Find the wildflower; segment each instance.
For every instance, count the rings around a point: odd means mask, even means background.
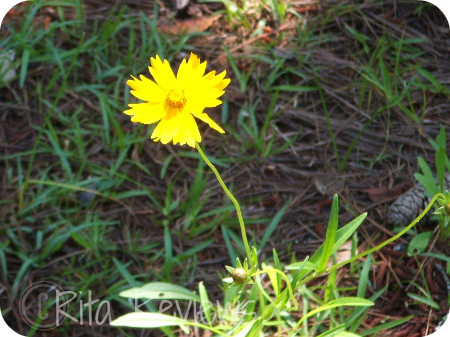
[[[189,60],[183,59],[176,76],[176,78],[167,60],[162,61],[158,56],[150,59],[151,63],[149,70],[154,80],[153,81],[140,74],[140,79],[134,78],[126,83],[132,88],[131,93],[136,97],[147,102],[129,105],[130,109],[125,111],[124,114],[133,115],[131,121],[150,125],[159,121],[150,138],[167,145],[171,140],[175,144],[194,146],[196,142],[201,142],[201,136],[196,122],[193,116],[201,120],[220,133],[226,132],[207,115],[203,110],[208,107],[214,107],[223,103],[218,98],[224,94],[223,89],[230,83],[230,79],[224,79],[226,71],[216,75],[215,70],[204,75],[207,62],[200,63],[200,59],[191,52]]]
[[[230,272],[231,276],[227,278],[223,279],[224,282],[230,284],[230,287],[238,287],[239,294],[244,288],[248,284],[253,284],[252,277],[256,270],[256,265],[249,269],[248,263],[246,258],[243,266],[238,258],[236,258],[236,268],[229,266],[224,267]]]

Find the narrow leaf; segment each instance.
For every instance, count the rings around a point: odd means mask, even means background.
[[[318,265],[318,271],[324,270],[328,262],[333,253],[334,247],[336,241],[338,222],[338,196],[334,194],[333,200],[330,217],[329,219],[325,242],[323,246],[324,246],[322,255],[320,261]]]
[[[115,326],[122,326],[142,328],[155,328],[167,326],[185,326],[186,321],[174,316],[171,316],[159,313],[139,312],[133,312],[122,316],[116,319],[109,324]]]
[[[137,299],[141,298],[162,300],[163,299],[168,299],[189,300],[193,301],[200,302],[200,297],[189,290],[180,286],[168,283],[160,282],[152,282],[144,285],[140,287],[136,287],[120,292],[119,296],[127,298]]]

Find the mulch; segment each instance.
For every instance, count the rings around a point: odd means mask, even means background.
[[[434,7],[426,6],[417,14],[418,1],[361,1],[357,3],[345,1],[328,1],[324,6],[312,1],[292,2],[292,8],[302,18],[301,28],[297,28],[298,18],[291,13],[281,25],[266,11],[249,14],[250,29],[237,28],[223,17],[199,27],[214,34],[191,37],[190,44],[217,69],[226,69],[233,82],[225,93],[229,103],[228,125],[237,132],[220,138],[210,130],[202,129],[207,153],[218,158],[231,158],[240,163],[220,170],[228,184],[232,182],[236,198],[242,203],[245,218],[271,217],[285,204],[290,203],[281,223],[261,255],[271,257],[272,246],[276,248],[284,262],[289,262],[292,254],[298,259],[311,255],[324,240],[332,195],[338,193],[340,200],[340,223],[344,224],[363,212],[370,214],[359,230],[361,246],[369,247],[388,238],[393,226],[387,222],[386,212],[389,204],[415,183],[413,175],[417,170],[417,157],[421,156],[433,167],[434,151],[429,142],[439,133],[440,125],[448,129],[450,125],[448,94],[443,93],[413,88],[409,99],[402,100],[422,119],[420,123],[413,122],[396,104],[386,108],[388,97],[379,89],[360,94],[368,68],[375,72],[381,61],[387,66],[391,83],[397,83],[399,93],[417,78],[417,65],[433,74],[445,87],[450,77],[450,51],[448,23],[442,13]],[[412,237],[405,237],[374,254],[371,278],[374,291],[388,287],[363,324],[365,328],[377,326],[388,315],[391,319],[414,315],[414,319],[390,332],[396,337],[429,335],[449,310],[446,280],[437,259],[406,256],[404,249]],[[32,125],[40,125],[44,119],[31,105],[19,104],[15,113],[1,106],[0,154],[31,150],[38,131]],[[239,125],[239,112],[246,102],[256,106],[255,112],[258,128],[262,126],[273,96],[270,87],[287,84],[309,87],[320,86],[322,91],[280,92],[265,139],[266,143],[275,137],[275,150],[301,131],[296,140],[284,150],[263,156],[252,139]],[[214,237],[214,243],[200,253],[196,275],[184,286],[195,288],[199,281],[204,281],[211,293],[220,298],[217,274],[228,261],[228,254],[220,230],[201,237],[173,242],[180,251],[190,248],[208,237]],[[146,211],[148,200],[133,198],[127,205],[137,212],[132,217],[124,206],[104,204],[101,209],[103,213],[136,229],[144,229],[142,239],[156,242],[163,237],[162,228],[149,221]],[[148,140],[140,159],[159,177],[160,163],[170,153],[186,167],[197,167],[197,160],[178,157],[179,147],[157,144]],[[184,198],[195,176],[188,172],[180,175],[180,168],[175,164],[169,166],[165,178],[161,180],[137,173],[136,180],[162,193],[172,178],[178,177],[179,198]],[[271,67],[251,55],[271,56],[287,55],[284,64],[293,70],[281,76],[268,88],[264,88]],[[177,21],[208,17],[218,6],[192,2],[175,17]],[[231,50],[241,71],[252,69],[251,83],[243,93],[223,51],[223,44]],[[410,281],[421,287],[428,287],[440,310],[414,303],[407,293],[422,294]],[[206,210],[222,206],[225,199],[218,184],[211,178],[206,191],[210,196],[205,206]],[[85,13],[88,19],[105,17],[109,9],[92,0],[85,0]],[[6,165],[0,161],[0,171],[3,177],[0,192],[5,196],[17,198],[18,192],[7,180]],[[151,15],[155,4],[150,1],[125,0],[131,12],[146,11]],[[412,45],[403,44],[400,78],[395,78],[394,73],[399,41],[403,39]],[[250,224],[247,231],[251,239],[261,239],[267,225]],[[14,95],[23,95],[14,84],[0,90],[8,103],[14,102]],[[7,220],[17,212],[17,205],[5,204],[0,206],[0,217]],[[436,241],[430,251],[449,255],[450,251],[446,243]],[[255,37],[250,36],[261,19],[268,22],[263,35]],[[358,281],[345,268],[341,271],[344,284],[355,285]],[[174,9],[168,4],[159,8],[161,19],[167,21]],[[107,163],[113,159],[113,154],[103,151],[94,154],[103,156],[95,161]],[[353,30],[365,35],[365,43],[371,52],[365,53]],[[43,208],[33,215],[38,222],[53,213]],[[418,232],[436,229],[436,223],[416,225]],[[36,155],[36,173],[40,162],[51,160],[48,156]],[[386,190],[375,202],[370,191]],[[43,72],[42,65],[30,65],[30,72]],[[183,269],[173,269],[174,281],[182,274]],[[18,260],[11,256],[10,266],[21,267]],[[43,272],[49,273],[62,266],[56,263]],[[341,171],[338,164],[346,158],[348,164]],[[12,22],[20,18],[20,14],[6,18]],[[210,114],[219,116],[220,108]],[[120,228],[114,235],[124,235]],[[51,14],[41,13],[42,20]],[[119,117],[125,124],[128,117]],[[330,127],[336,144],[335,150]],[[6,299],[0,295],[0,303]]]

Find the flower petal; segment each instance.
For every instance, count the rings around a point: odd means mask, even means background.
[[[202,77],[206,69],[207,63],[206,61],[201,63],[199,58],[195,54],[191,53],[190,57],[187,63],[184,59],[178,71],[177,75],[177,79],[181,89],[182,87],[189,96],[189,93],[194,87],[202,82]],[[195,86],[191,85],[195,82]]]
[[[225,74],[226,76],[226,71],[224,71],[218,75],[215,75],[215,71],[213,71],[202,77],[201,81],[188,92],[187,97],[188,101],[192,103],[199,104],[203,105],[203,107],[214,107],[222,103],[220,100],[216,99],[224,94],[223,89],[230,83],[230,79],[224,79]]]
[[[197,124],[191,114],[184,110],[180,116],[180,122],[182,122],[184,126],[183,128],[180,128],[179,132],[174,136],[173,141],[174,144],[180,143],[180,145],[187,144],[192,147],[195,147],[195,142],[201,142],[201,136]]]
[[[163,117],[154,130],[150,138],[159,138],[162,144],[166,144],[170,142],[180,129],[181,125],[179,122],[179,115],[182,109],[172,107],[168,104],[164,104],[164,110],[168,113]]]
[[[123,112],[129,115],[134,115],[131,120],[133,122],[137,122],[145,124],[150,124],[154,123],[158,121],[165,116],[166,112],[164,109],[164,104],[162,103],[155,104],[149,103],[141,103],[137,104],[129,104],[130,109]]]
[[[169,111],[165,117],[163,117],[153,132],[151,138],[164,144],[169,143],[172,139],[174,144],[180,143],[180,145],[188,144],[190,146],[195,147],[195,142],[201,142],[201,136],[196,123],[192,115],[185,110],[169,107]]]
[[[168,61],[165,59],[163,63],[158,55],[156,58],[150,58],[151,63],[151,67],[149,67],[149,70],[157,84],[161,86],[167,92],[176,87],[177,81]]]
[[[177,79],[179,87],[182,88],[188,87],[188,86],[190,79],[191,70],[190,67],[186,61],[186,59],[183,59],[179,67],[177,74]]]
[[[216,130],[221,133],[225,133],[225,131],[215,122],[209,117],[207,113],[202,113],[202,114],[195,116],[198,118],[209,125],[212,128]]]
[[[154,82],[140,74],[140,80],[132,76],[134,80],[128,80],[127,83],[133,90],[130,92],[137,98],[145,101],[154,102],[163,102],[167,94],[161,87]]]

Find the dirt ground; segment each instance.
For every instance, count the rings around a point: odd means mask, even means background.
[[[286,264],[293,254],[298,260],[312,254],[324,240],[331,198],[336,192],[340,199],[340,222],[344,224],[363,212],[368,212],[368,217],[359,230],[360,251],[392,236],[394,225],[387,222],[387,210],[390,204],[416,183],[413,175],[418,169],[417,158],[421,155],[433,168],[435,151],[428,141],[436,138],[441,126],[450,127],[450,106],[447,93],[407,86],[417,79],[417,66],[429,71],[443,86],[448,86],[450,77],[450,59],[449,26],[443,14],[436,8],[427,7],[418,15],[416,1],[291,1],[292,7],[304,20],[298,29],[298,18],[291,14],[279,25],[267,10],[250,16],[251,29],[233,26],[223,15],[211,19],[211,13],[223,7],[220,3],[192,3],[177,14],[175,23],[169,18],[174,9],[168,4],[160,9],[160,27],[176,39],[180,27],[212,33],[190,38],[189,43],[201,51],[200,56],[219,69],[227,69],[232,82],[226,94],[229,106],[228,124],[236,129],[236,135],[220,138],[210,130],[204,129],[208,153],[217,158],[234,158],[235,162],[221,172],[228,183],[232,182],[235,196],[243,205],[244,218],[271,217],[289,201],[289,206],[280,224],[264,250],[268,257],[275,247]],[[416,337],[433,330],[449,310],[445,277],[434,258],[407,257],[403,252],[412,237],[407,236],[373,255],[372,282],[375,290],[388,287],[363,324],[367,329],[381,323],[386,315],[396,318],[414,315],[414,319],[383,336]],[[320,86],[321,90],[297,92],[280,91],[266,137],[275,139],[275,150],[293,137],[297,137],[293,143],[275,154],[262,155],[251,138],[239,125],[240,111],[245,101],[254,104],[257,124],[262,126],[274,94],[265,84],[271,68],[251,55],[290,55],[284,62],[298,72],[279,76],[272,86],[287,82],[306,87]],[[45,117],[34,112],[36,102],[30,101],[30,111],[22,105],[16,114],[9,113],[16,94],[25,94],[13,85],[0,89],[0,156],[32,150],[39,126]],[[211,292],[219,297],[222,292],[218,286],[217,273],[229,259],[221,231],[217,231],[195,239],[173,242],[180,251],[196,246],[210,235],[215,241],[200,253],[196,274],[186,288],[203,280]],[[163,233],[161,226],[153,226],[145,212],[147,199],[136,197],[126,201],[126,207],[106,203],[100,206],[103,214],[142,230],[143,236],[154,242],[162,241]],[[362,91],[363,81],[371,76],[367,68],[377,69],[381,61],[385,63],[394,91],[408,89],[411,97],[400,100],[421,118],[419,124],[408,117],[396,103],[386,107],[389,98],[379,87]],[[158,177],[162,159],[172,153],[181,167],[197,167],[197,160],[178,156],[179,148],[146,141],[140,158]],[[408,292],[420,293],[416,287],[404,283],[413,280],[420,286],[426,286],[419,270],[425,271],[426,281],[434,300],[440,304],[440,311],[424,305],[412,305]],[[163,180],[147,177],[141,172],[134,178],[165,194],[169,182],[180,173],[179,165],[170,165]],[[242,93],[222,45],[228,47],[242,73],[252,69],[252,84]],[[18,199],[18,190],[7,182],[7,164],[0,162],[3,198]],[[109,9],[92,0],[85,0],[86,17],[106,18]],[[224,200],[217,183],[211,180],[207,190],[213,191],[204,209],[220,207]],[[152,15],[153,2],[125,0],[131,11],[143,10]],[[258,241],[265,234],[266,224],[248,224],[248,235]],[[192,184],[195,176],[184,172],[178,182],[180,199],[186,195],[186,186]],[[339,273],[341,286],[357,285],[358,279],[344,267]],[[0,204],[0,218],[9,219],[17,213],[17,204]],[[400,55],[406,60],[396,69],[398,41],[411,41],[425,38],[425,42],[406,44]],[[446,243],[434,240],[427,251],[449,255],[450,249]],[[57,262],[33,272],[34,277],[55,272],[62,265]],[[249,35],[263,18],[268,24],[263,34],[256,37]],[[416,232],[435,230],[438,224],[431,222],[416,225]],[[114,155],[106,151],[98,154],[97,162],[110,162]],[[370,38],[364,42],[373,53],[366,53],[354,30]],[[39,162],[53,160],[49,155],[37,155],[34,172],[38,172]],[[9,316],[11,325],[21,329],[17,313]],[[38,209],[34,214],[35,219],[43,219],[50,210]],[[16,257],[10,256],[9,265],[19,270],[21,265]],[[29,70],[40,72],[45,65],[33,64]],[[62,98],[61,105],[74,103],[73,98]],[[174,282],[183,271],[173,269]],[[0,294],[0,304],[10,300]],[[121,228],[113,234],[123,238]],[[125,124],[128,117],[120,115],[119,119]],[[374,80],[384,82],[380,73]],[[137,212],[131,217],[127,207]],[[85,332],[78,326],[78,337]],[[11,280],[4,280],[8,288]],[[7,19],[20,20],[20,16]]]

